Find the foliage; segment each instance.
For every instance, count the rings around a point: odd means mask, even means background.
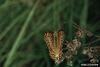
[[[96,32],[99,30],[100,21],[96,21],[98,22],[94,24],[94,22],[89,22],[92,20],[88,20],[87,22],[88,15],[88,11],[89,3],[91,3],[87,0],[0,0],[0,67],[67,67],[66,62],[64,62],[59,65],[54,64],[54,62],[50,59],[47,47],[45,42],[44,41],[44,33],[47,31],[58,31],[59,29],[63,29],[65,32],[65,39],[69,40],[73,39],[74,33],[73,35],[74,30],[73,23],[77,23],[78,24],[84,28],[86,28],[91,31],[96,35],[99,35],[100,32]],[[76,64],[74,63],[75,64],[74,67],[78,67],[77,62]],[[77,55],[75,58],[76,58],[81,62]]]

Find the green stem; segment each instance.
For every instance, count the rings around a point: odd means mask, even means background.
[[[34,4],[32,10],[31,11],[28,16],[28,17],[25,22],[18,36],[18,37],[12,47],[11,51],[9,52],[7,60],[5,62],[3,67],[9,67],[13,61],[13,58],[16,52],[20,45],[19,45],[21,40],[22,40],[23,37],[26,29],[27,28],[29,23],[31,19],[34,14],[39,2],[39,0],[38,1],[35,5]]]
[[[0,35],[0,40],[2,40],[7,33],[14,27],[21,18],[25,17],[26,13],[27,15],[28,10],[27,10],[19,16],[11,22],[11,23]]]
[[[81,16],[80,21],[80,25],[82,28],[86,28],[87,17],[88,9],[88,0],[84,0],[84,5]],[[84,44],[86,42],[85,37],[84,37],[82,41]]]
[[[33,36],[41,30],[50,23],[49,22],[51,22],[52,19],[50,18],[45,21],[41,26],[39,26],[40,25],[40,23],[45,18],[45,16],[41,16],[41,19],[38,21],[37,24],[35,25],[35,27],[33,27],[34,29],[33,29],[34,32],[31,32],[25,39],[23,39],[22,44],[26,42]],[[61,8],[60,6],[59,12],[62,11],[65,8],[65,5],[63,5],[64,7]],[[47,12],[44,12],[44,14],[43,15],[47,14]],[[51,6],[52,7],[55,5]],[[36,28],[38,29],[36,30]],[[42,20],[40,21],[40,20]],[[50,10],[50,9],[49,9]],[[38,27],[38,28],[37,27]],[[35,30],[35,31],[34,30]]]
[[[70,7],[70,15],[69,26],[68,24],[69,28],[69,33],[67,34],[69,34],[68,38],[71,40],[72,40],[73,34],[72,35],[73,27],[73,12],[74,0],[71,0],[70,3],[71,4]]]
[[[59,15],[58,15],[59,13],[58,13],[58,9],[59,9],[59,2],[62,2],[58,0],[54,0],[54,2],[56,5],[53,7],[53,28],[54,28],[54,31],[57,31],[59,29]],[[58,5],[57,2],[58,2]],[[59,1],[59,2],[58,1]]]
[[[81,14],[80,23],[81,27],[86,27],[87,18],[88,10],[88,0],[84,0],[84,6]]]

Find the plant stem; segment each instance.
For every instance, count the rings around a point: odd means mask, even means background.
[[[69,34],[68,32],[69,35],[68,37],[71,41],[72,39],[73,35],[72,37],[73,33],[72,35],[73,27],[73,12],[74,0],[71,0],[70,3],[71,4],[69,10],[70,8],[70,14],[69,25],[68,24],[69,28]]]
[[[9,52],[7,60],[5,62],[3,67],[9,67],[13,61],[13,58],[17,50],[20,46],[20,44],[19,46],[20,42],[22,39],[24,35],[25,31],[28,26],[29,23],[31,19],[34,14],[39,2],[39,0],[38,0],[36,4],[34,5],[33,6],[33,7],[28,16],[28,17],[23,25],[23,26],[19,34],[17,39],[15,41],[10,52]]]
[[[88,0],[84,0],[84,5],[81,16],[80,21],[80,25],[82,28],[86,28],[87,17],[88,7]],[[84,37],[82,41],[84,44],[86,41]]]

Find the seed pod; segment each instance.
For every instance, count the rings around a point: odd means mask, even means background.
[[[83,38],[85,35],[89,37],[92,37],[94,34],[86,29],[81,27],[75,23],[74,22],[74,26],[77,30],[76,35],[78,38]]]
[[[85,34],[83,30],[79,30],[76,32],[76,36],[79,38],[83,38]]]
[[[89,60],[91,61],[89,62],[94,63],[98,63],[99,61],[99,60],[94,58]]]
[[[67,50],[65,54],[65,59],[67,60],[67,64],[71,62],[72,62],[73,57],[77,54],[77,51],[81,45],[81,42],[77,39],[76,38],[74,39],[70,42],[67,41],[66,44],[66,48]]]
[[[91,64],[92,63],[96,63],[100,60],[97,59],[100,57],[100,46],[95,46],[97,47],[84,47],[83,50],[83,54],[87,55],[90,59]]]
[[[76,38],[74,39],[70,42],[67,41],[66,44],[67,47],[65,47],[69,50],[74,51],[78,49],[81,45],[81,42],[77,39]]]

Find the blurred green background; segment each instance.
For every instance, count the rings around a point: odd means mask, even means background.
[[[75,30],[74,31],[73,23],[76,23],[90,31],[94,33],[94,35],[99,35],[100,33],[100,11],[99,0],[0,0],[0,67],[70,67],[65,63],[67,62],[63,62],[59,65],[54,64],[54,62],[50,59],[47,47],[45,42],[44,41],[44,33],[48,31],[58,31],[59,29],[63,29],[65,32],[65,39],[70,40],[71,40],[74,38],[74,34]],[[77,56],[75,57],[78,61],[74,63],[73,62],[73,67],[80,67],[79,63],[81,62],[80,57]]]

